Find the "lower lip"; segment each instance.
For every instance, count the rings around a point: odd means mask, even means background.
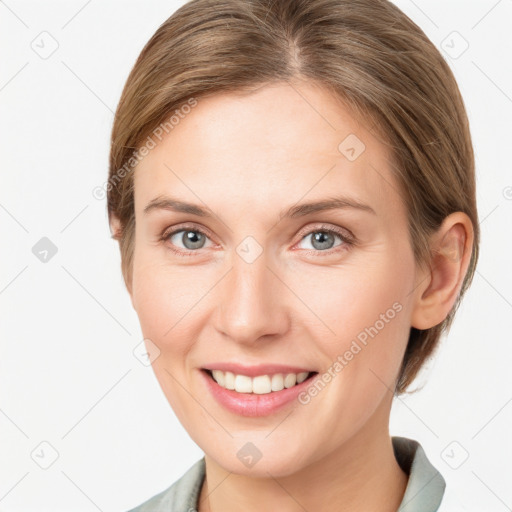
[[[203,377],[209,390],[218,402],[230,411],[243,416],[253,417],[266,416],[273,413],[294,401],[300,393],[306,389],[319,374],[313,374],[304,381],[289,388],[285,388],[280,391],[265,394],[245,393],[239,393],[233,390],[228,390],[220,386],[210,375],[206,370],[200,370]]]

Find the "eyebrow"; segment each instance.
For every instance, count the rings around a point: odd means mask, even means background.
[[[297,218],[321,211],[336,209],[345,209],[350,208],[368,212],[372,214],[376,215],[375,211],[372,207],[357,200],[343,196],[331,197],[319,201],[309,202],[291,206],[287,210],[281,211],[279,217]],[[215,216],[211,209],[194,204],[185,202],[168,196],[159,196],[150,201],[144,209],[144,214],[147,214],[154,210],[167,210],[182,213],[186,213],[201,217],[213,217]]]

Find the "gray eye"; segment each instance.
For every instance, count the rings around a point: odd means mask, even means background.
[[[326,231],[318,230],[319,231],[314,231],[305,236],[303,240],[311,239],[311,246],[315,249],[321,251],[330,249],[334,247],[334,242],[337,237],[341,240],[340,235]],[[307,246],[306,249],[310,249]]]
[[[175,232],[170,238],[171,243],[176,246],[176,244],[173,240],[174,237],[178,237],[185,249],[190,250],[198,249],[203,248],[205,241],[207,237],[202,233],[198,231],[186,229],[187,230],[180,230]],[[180,233],[184,233],[180,236],[179,235]]]

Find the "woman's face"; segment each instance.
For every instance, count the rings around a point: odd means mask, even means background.
[[[245,95],[223,94],[200,100],[138,165],[135,171],[136,234],[131,298],[152,355],[155,374],[178,419],[203,451],[228,471],[258,475],[287,475],[336,451],[353,436],[371,439],[377,431],[387,432],[392,393],[407,342],[417,294],[411,293],[418,279],[408,235],[406,213],[392,171],[388,149],[326,91],[311,84],[296,85],[274,84]],[[233,362],[244,365],[281,364],[319,373],[301,385],[301,394],[277,408],[248,408],[237,412],[220,403],[211,391],[216,385],[202,369]],[[367,207],[298,208],[302,205],[341,199]],[[160,200],[173,199],[206,211],[165,207]],[[251,468],[241,460],[246,453],[262,458]],[[267,403],[270,395],[254,393],[249,398]],[[243,408],[247,395],[239,395]]]

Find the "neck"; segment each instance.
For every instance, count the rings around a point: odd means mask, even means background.
[[[255,478],[228,472],[222,468],[212,459],[205,455],[206,472],[199,500],[199,512],[235,512],[242,510],[249,512],[278,509],[283,512],[302,512],[306,510],[314,510],[318,512],[347,512],[357,510],[372,510],[382,512],[396,512],[400,505],[407,485],[408,477],[400,467],[395,458],[391,439],[388,432],[389,408],[380,420],[386,420],[384,427],[378,419],[379,411],[359,432],[326,456],[285,477]],[[387,404],[382,404],[384,412]]]

